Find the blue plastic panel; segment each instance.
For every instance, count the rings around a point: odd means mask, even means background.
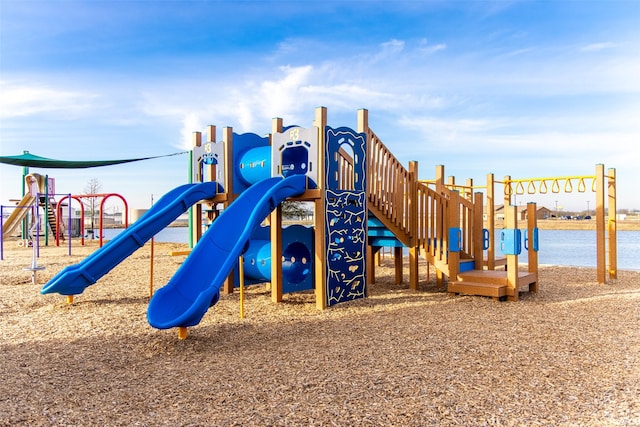
[[[503,229],[501,232],[500,244],[500,248],[503,254],[508,255],[518,255],[521,253],[522,245],[521,230],[517,229]]]
[[[247,187],[266,179],[271,176],[271,146],[262,146],[249,149],[242,154],[238,162],[238,166],[237,170],[243,183]]]
[[[474,260],[465,260],[460,262],[459,267],[459,272],[461,273],[473,270],[475,268],[475,264]]]
[[[247,133],[241,134],[233,133],[232,154],[232,158],[234,162],[232,166],[232,180],[234,193],[241,194],[253,184],[257,182],[261,179],[265,179],[271,176],[270,170],[271,166],[271,148],[269,142],[269,138],[260,136],[254,133]],[[263,146],[262,151],[255,149]],[[254,166],[258,166],[257,170],[253,170]],[[251,150],[256,150],[248,154]]]
[[[449,230],[449,252],[460,252],[461,248],[461,240],[462,232],[460,228],[452,227]]]
[[[536,253],[539,249],[538,229],[536,226],[533,230],[533,249]],[[524,239],[524,244],[525,250],[529,250],[529,245],[528,230],[525,230]]]
[[[366,135],[347,128],[333,129],[328,126],[325,130],[326,139],[325,154],[325,239],[327,259],[326,280],[327,305],[330,306],[338,303],[365,297],[366,281],[366,269],[367,211],[366,207],[365,160]],[[352,155],[351,177],[341,176],[340,159],[337,154],[341,148]],[[349,188],[344,188],[347,183]]]

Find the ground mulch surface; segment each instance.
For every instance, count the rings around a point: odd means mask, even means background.
[[[73,248],[71,257],[65,248],[43,247],[37,264],[46,266],[32,285],[30,272],[21,269],[30,266],[32,250],[5,243],[5,260],[0,262],[0,368],[0,425],[226,426],[387,426],[461,425],[532,426],[640,426],[640,272],[624,271],[606,285],[597,285],[595,269],[541,266],[539,294],[522,294],[519,302],[500,302],[481,297],[451,296],[437,287],[423,265],[420,292],[393,283],[392,259],[384,260],[368,298],[318,312],[312,294],[286,295],[283,304],[273,304],[264,285],[250,287],[246,296],[246,319],[239,319],[239,294],[223,296],[184,340],[178,340],[176,330],[155,330],[145,321],[149,294],[150,248],[147,244],[68,305],[63,296],[39,294],[42,284],[65,266],[79,262],[95,249],[95,244]],[[185,257],[168,255],[169,250],[185,249],[183,245],[155,244],[154,281],[156,288],[166,283]]]

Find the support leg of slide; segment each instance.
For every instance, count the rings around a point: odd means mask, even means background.
[[[178,339],[183,340],[187,338],[188,334],[187,327],[178,327]]]

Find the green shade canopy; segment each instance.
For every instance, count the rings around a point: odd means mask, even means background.
[[[76,169],[98,167],[114,165],[145,160],[178,155],[188,153],[188,151],[181,152],[165,155],[130,159],[108,160],[82,161],[69,161],[47,158],[31,154],[25,150],[24,154],[15,156],[0,156],[0,163],[26,167],[65,169]]]

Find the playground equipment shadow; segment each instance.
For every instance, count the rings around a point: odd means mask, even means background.
[[[606,286],[595,284],[593,268],[541,267],[540,293],[528,295],[516,303],[501,303],[481,297],[450,297],[422,276],[421,291],[409,291],[406,285],[395,285],[391,260],[384,260],[370,297],[317,312],[311,294],[287,295],[283,304],[273,304],[263,285],[247,288],[245,320],[238,317],[239,294],[225,296],[184,341],[176,340],[175,331],[156,330],[148,325],[145,318],[149,288],[149,249],[148,244],[77,298],[71,306],[60,295],[39,295],[40,285],[32,285],[22,266],[30,264],[30,251],[12,249],[0,266],[0,322],[4,326],[0,346],[0,362],[7,373],[0,385],[3,404],[0,413],[0,425],[463,425],[635,425],[640,421],[640,365],[640,328],[637,310],[640,299],[640,272],[620,271],[618,280]],[[156,245],[155,286],[165,283],[183,259],[167,255],[179,245]],[[57,248],[43,248],[40,263],[46,266],[41,281],[53,275],[69,258]]]

